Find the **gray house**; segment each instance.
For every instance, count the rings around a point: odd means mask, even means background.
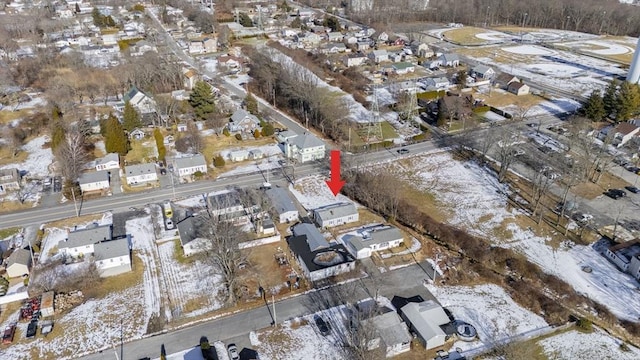
[[[94,246],[97,242],[112,240],[112,229],[111,225],[106,225],[100,226],[94,225],[90,225],[90,227],[83,229],[74,231],[69,233],[66,241],[62,241],[58,245],[59,250],[69,256],[75,257],[88,255],[94,253]]]
[[[301,223],[292,227],[292,231],[295,236],[306,236],[306,240],[308,247],[311,251],[315,251],[320,249],[329,247],[329,243],[325,238],[313,224],[305,223]]]
[[[266,194],[270,199],[274,209],[277,214],[280,223],[286,223],[294,221],[299,218],[299,213],[292,199],[287,190],[279,187],[277,187],[266,190]]]
[[[260,120],[254,115],[250,113],[243,109],[239,109],[234,112],[230,119],[228,124],[228,128],[230,132],[239,132],[252,133],[256,129],[260,128]]]
[[[152,182],[158,181],[158,178],[155,164],[151,163],[141,164],[126,166],[125,168],[126,180],[128,185],[140,185]]]
[[[10,168],[8,169],[0,169],[0,194],[4,194],[9,191],[14,191],[20,189],[20,174],[17,168]]]
[[[130,237],[122,238],[122,239],[100,242],[94,245],[94,257],[97,269],[101,277],[115,276],[132,270]]]
[[[174,164],[177,172],[180,177],[184,177],[192,175],[199,172],[206,174],[207,170],[207,166],[206,161],[203,155],[199,154],[174,159]]]
[[[91,192],[96,192],[110,189],[110,178],[108,170],[99,171],[81,174],[79,180],[79,185],[82,193]]]
[[[441,306],[432,300],[427,300],[419,303],[411,302],[405,305],[401,309],[401,316],[409,326],[426,349],[432,349],[438,347],[443,346],[446,340],[447,336],[440,326],[448,324],[450,320]]]
[[[485,65],[477,65],[473,69],[472,68],[471,75],[477,79],[479,78],[484,79],[492,79],[496,74],[494,70],[492,68]]]
[[[321,228],[325,228],[337,226],[353,222],[357,222],[359,219],[359,214],[354,204],[352,203],[337,203],[313,210],[314,219]]]

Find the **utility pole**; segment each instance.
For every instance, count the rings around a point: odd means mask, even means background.
[[[273,312],[274,326],[277,326],[276,309],[275,308],[275,298],[273,294],[272,295],[272,300]]]
[[[75,194],[74,188],[75,184],[71,187],[73,202],[74,200],[74,205],[76,216],[77,217],[79,217],[79,211],[77,205]]]
[[[174,177],[174,173],[172,172],[171,171],[170,176],[172,184],[172,188],[173,198],[171,199],[175,200],[176,196],[175,189]]]

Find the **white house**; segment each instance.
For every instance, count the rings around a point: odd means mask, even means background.
[[[317,281],[351,271],[355,270],[355,260],[341,244],[318,248],[317,250],[311,250],[307,242],[307,235],[294,236],[286,238],[293,256],[297,259],[304,274],[311,282]]]
[[[82,193],[90,192],[94,192],[106,190],[110,189],[109,174],[105,169],[101,171],[86,173],[82,173],[78,181]]]
[[[127,101],[135,108],[138,113],[142,114],[146,114],[155,112],[156,104],[154,100],[150,97],[145,94],[141,91],[137,89],[134,85],[123,97],[123,102],[126,103]]]
[[[325,228],[337,226],[358,221],[359,219],[359,214],[354,204],[352,203],[337,203],[315,209],[313,212],[314,220],[321,228]]]
[[[632,275],[635,279],[640,280],[640,254],[639,254],[632,257],[629,265],[628,272],[628,273]]]
[[[184,256],[191,256],[193,255],[209,249],[211,245],[210,241],[204,238],[198,237],[197,230],[197,222],[195,217],[188,217],[183,220],[179,221],[177,225],[181,246],[183,250]]]
[[[410,330],[414,332],[419,340],[426,349],[431,349],[445,345],[446,335],[440,326],[447,324],[451,321],[440,305],[432,300],[427,300],[419,303],[411,302],[405,305],[401,309],[401,316],[409,326]]]
[[[372,326],[375,330],[375,338],[370,339],[369,349],[371,350],[383,346],[385,350],[386,358],[393,357],[402,353],[410,351],[410,345],[412,338],[407,326],[396,312],[386,307],[385,311],[381,314],[362,321],[364,327]]]
[[[103,157],[96,160],[95,165],[96,171],[101,171],[105,170],[118,169],[120,168],[119,157],[119,153],[109,153]]]
[[[6,271],[9,278],[21,277],[25,275],[29,275],[32,263],[32,259],[31,252],[25,249],[15,249],[11,254],[6,260]]]
[[[126,180],[128,185],[142,185],[147,183],[152,182],[158,181],[158,178],[155,164],[151,163],[145,164],[139,164],[135,165],[125,166],[125,170]]]
[[[339,42],[343,41],[344,37],[344,35],[340,32],[330,32],[327,34],[327,38],[329,42]]]
[[[474,67],[473,66],[471,73],[472,76],[477,79],[492,79],[496,74],[494,70],[492,68],[485,65],[478,65]]]
[[[428,78],[426,81],[427,86],[429,86],[437,88],[445,88],[449,86],[450,84],[450,80],[445,77],[437,77],[435,78]]]
[[[369,58],[373,60],[376,63],[384,62],[389,60],[389,56],[387,51],[385,50],[374,50],[370,53],[369,54]]]
[[[73,231],[69,233],[66,240],[58,243],[58,249],[67,256],[75,257],[86,256],[95,252],[94,245],[99,242],[111,240],[112,236],[112,230],[111,225],[105,225],[101,226],[95,226],[79,230]]]
[[[393,63],[392,68],[395,73],[400,75],[414,72],[415,70],[415,65],[411,63],[407,62],[401,62],[397,63]]]
[[[357,41],[356,44],[356,50],[359,51],[364,51],[369,50],[371,46],[369,41]]]
[[[410,47],[412,51],[413,54],[420,57],[427,58],[434,56],[435,54],[427,44],[416,40],[415,40],[410,43]]]
[[[299,135],[293,131],[289,130],[284,130],[286,131],[282,131],[276,134],[276,138],[279,143],[284,143],[289,139],[291,139]]]
[[[21,179],[19,171],[17,168],[9,168],[7,169],[0,169],[0,194],[4,194],[9,191],[15,191],[20,189],[20,181]]]
[[[507,86],[507,91],[508,91],[518,96],[529,94],[530,87],[527,85],[523,83],[519,82],[512,82]]]
[[[440,61],[443,66],[454,67],[460,66],[459,65],[460,61],[458,55],[449,53],[447,54],[442,54],[439,58]]]
[[[279,221],[281,224],[296,221],[299,217],[299,213],[292,199],[287,190],[279,187],[276,187],[266,190],[266,194],[270,199],[274,209],[278,216]]]
[[[367,60],[367,58],[364,54],[360,53],[353,53],[343,56],[343,62],[346,67],[359,66],[364,64]]]
[[[640,255],[640,240],[636,239],[636,240],[612,246],[607,249],[604,255],[610,260],[620,269],[625,272],[629,271],[631,262],[636,256]],[[634,261],[634,270],[637,272],[635,268],[636,264],[636,261]]]
[[[190,54],[200,54],[204,53],[204,45],[202,41],[200,40],[194,40],[190,41],[188,46],[188,50]]]
[[[131,253],[131,248],[128,235],[126,238],[101,242],[94,245],[94,256],[96,267],[101,277],[106,277],[118,275],[132,270]]]
[[[293,159],[301,163],[322,159],[325,157],[325,144],[318,138],[310,134],[304,134],[286,140],[285,145],[285,155],[289,158]]]
[[[614,139],[618,147],[621,147],[635,136],[637,136],[640,131],[640,128],[633,124],[629,122],[621,122],[615,127],[614,132]]]
[[[205,159],[203,155],[198,154],[188,156],[174,159],[174,165],[177,172],[180,177],[186,177],[195,174],[196,172],[207,173],[207,164]]]
[[[384,227],[375,227],[358,231],[358,235],[345,235],[343,238],[347,248],[357,259],[361,259],[370,257],[374,251],[378,251],[400,246],[404,240],[402,233],[395,227],[386,226]]]

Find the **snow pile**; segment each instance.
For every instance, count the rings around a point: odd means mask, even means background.
[[[610,336],[598,328],[594,328],[594,332],[590,333],[585,333],[574,330],[562,333],[537,342],[542,346],[544,353],[548,358],[561,360],[566,359],[606,359],[631,360],[640,358],[640,349],[627,344],[628,351],[623,351],[620,347],[621,341]]]
[[[533,45],[519,45],[521,46],[505,47],[501,50],[512,53],[526,55],[549,55],[554,54],[554,51],[539,46]]]
[[[289,185],[289,189],[291,192],[304,208],[310,211],[317,208],[341,202],[353,202],[348,198],[340,193],[335,197],[327,185],[323,176],[317,175],[301,178],[296,180],[294,185]]]
[[[13,168],[17,168],[21,171],[26,171],[27,176],[45,176],[49,174],[48,167],[53,161],[53,155],[50,148],[43,148],[47,138],[45,135],[34,139],[22,146],[22,151],[28,152],[29,154],[26,160],[23,163],[4,165],[0,169]]]
[[[428,289],[444,307],[451,311],[455,319],[466,322],[474,326],[477,330],[479,341],[470,342],[458,341],[454,344],[453,348],[459,347],[464,350],[490,345],[496,341],[518,335],[535,332],[540,329],[547,329],[548,325],[543,318],[523,308],[514,302],[508,294],[499,286],[492,284],[486,284],[471,287],[461,286],[450,286],[440,287],[429,285]]]

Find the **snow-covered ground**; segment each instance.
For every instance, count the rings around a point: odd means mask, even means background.
[[[464,162],[455,160],[447,152],[426,156],[408,157],[409,167],[392,161],[384,165],[418,187],[433,194],[440,207],[449,215],[448,222],[466,229],[471,233],[488,239],[497,245],[511,248],[525,255],[531,261],[537,264],[546,272],[557,276],[573,286],[575,290],[606,306],[619,317],[636,321],[640,316],[640,297],[638,297],[638,284],[632,277],[621,272],[591,247],[576,245],[566,242],[562,246],[555,248],[548,244],[550,238],[539,236],[527,229],[522,228],[516,223],[517,217],[526,215],[515,209],[507,209],[507,187],[497,181],[495,175],[471,161]],[[594,270],[590,273],[582,272],[582,266],[589,266]]]
[[[535,332],[541,329],[547,329],[548,325],[543,318],[523,308],[514,302],[509,295],[499,286],[492,284],[485,284],[471,287],[465,286],[439,286],[427,285],[429,291],[437,298],[441,305],[451,311],[455,319],[469,323],[476,328],[478,335],[478,340],[473,342],[457,341],[452,348],[460,347],[463,351],[493,344],[497,341],[518,335]]]
[[[53,161],[53,155],[50,148],[43,148],[43,146],[46,141],[47,136],[43,136],[35,138],[22,146],[22,151],[25,151],[29,153],[27,158],[23,163],[5,165],[0,167],[0,169],[11,168],[17,168],[21,171],[26,171],[27,176],[32,177],[45,176],[49,174],[48,167]]]
[[[501,50],[516,54],[529,55],[550,55],[554,53],[554,51],[539,46],[533,45],[519,45],[521,46],[506,47]]]
[[[293,185],[289,185],[289,189],[291,192],[305,209],[310,210],[340,202],[353,202],[348,198],[340,193],[335,197],[325,182],[326,179],[320,175],[298,178]]]
[[[574,330],[568,331],[545,339],[538,342],[542,347],[545,355],[550,359],[564,360],[581,359],[605,359],[632,360],[640,358],[640,349],[627,344],[628,352],[621,349],[621,341],[610,336],[600,329],[594,327],[593,333],[585,333]]]
[[[248,147],[228,149],[221,151],[220,154],[225,160],[231,164],[235,163],[229,159],[229,154],[234,151],[243,150],[249,151],[254,150],[258,150],[262,151],[264,157],[260,159],[249,161],[251,160],[242,161],[247,165],[241,165],[223,173],[218,177],[225,177],[258,172],[276,169],[281,167],[277,160],[285,157],[280,147],[276,144],[269,144],[271,145],[266,145],[254,147]]]

